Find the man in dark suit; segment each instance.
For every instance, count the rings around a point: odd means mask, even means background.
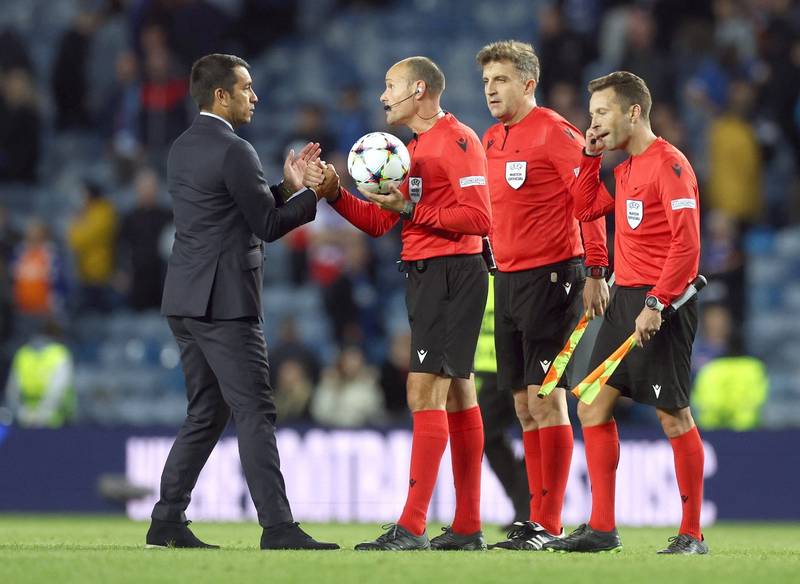
[[[168,457],[162,474],[160,498],[152,513],[152,522],[146,538],[148,547],[216,547],[201,542],[188,528],[185,512],[199,474],[232,415],[237,429],[240,455],[247,483],[263,530],[261,549],[337,549],[338,545],[319,542],[307,535],[294,521],[286,494],[275,437],[275,411],[261,319],[263,241],[271,242],[315,217],[318,198],[314,191],[301,188],[303,172],[308,162],[319,156],[318,144],[309,144],[296,156],[291,150],[284,166],[284,182],[268,188],[254,147],[234,133],[236,127],[250,122],[257,100],[246,62],[236,56],[213,54],[199,59],[191,69],[191,93],[201,112],[192,125],[172,144],[168,160],[168,189],[173,200],[176,237],[167,272],[161,308],[179,345],[189,401],[187,416]]]

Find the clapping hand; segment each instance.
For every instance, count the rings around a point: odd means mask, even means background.
[[[294,192],[302,188],[304,181],[304,174],[308,166],[319,159],[321,152],[320,144],[309,142],[301,151],[295,155],[294,149],[290,150],[284,163],[284,182],[287,188]]]
[[[302,183],[306,188],[314,189],[316,190],[324,182],[326,162],[320,160],[316,160],[305,167]]]
[[[333,202],[338,198],[340,182],[338,174],[333,164],[328,164],[321,160],[317,160],[307,165],[303,178],[303,185],[315,191],[318,199],[324,198],[329,202]]]

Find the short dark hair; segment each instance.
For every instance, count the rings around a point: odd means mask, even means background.
[[[249,69],[249,65],[245,60],[233,55],[221,54],[209,54],[197,60],[192,66],[190,80],[190,91],[192,98],[197,105],[199,109],[210,109],[214,102],[214,93],[217,88],[221,88],[231,94],[236,83],[235,67],[242,67]]]
[[[483,69],[488,63],[508,61],[512,63],[524,81],[532,79],[538,83],[540,71],[539,60],[531,44],[513,40],[505,40],[491,43],[483,47],[476,56],[476,61]]]
[[[410,73],[409,83],[419,80],[424,81],[428,90],[434,95],[438,95],[442,94],[445,88],[445,76],[439,67],[434,61],[427,57],[421,56],[414,56],[400,61],[407,65]]]
[[[652,98],[649,90],[644,80],[635,74],[625,71],[617,71],[593,80],[588,85],[588,91],[592,93],[613,87],[619,104],[624,111],[633,105],[639,104],[641,110],[641,116],[648,121],[652,104]]]

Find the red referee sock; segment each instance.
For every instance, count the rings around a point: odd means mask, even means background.
[[[587,465],[591,484],[592,504],[592,510],[589,524],[592,529],[602,531],[611,531],[615,526],[615,490],[616,472],[619,459],[619,440],[615,421],[611,420],[605,424],[583,428]]]
[[[484,441],[483,424],[480,410],[478,405],[466,410],[447,414],[449,429],[452,465],[456,495],[456,506],[454,519],[451,527],[454,532],[460,534],[471,534],[481,530],[480,507],[481,469]]]
[[[571,425],[560,425],[544,428],[540,428],[539,433],[542,468],[542,475],[543,485],[541,493],[538,521],[549,533],[556,535],[560,533],[562,528],[561,517],[564,498],[573,451],[573,434]]]
[[[693,427],[690,431],[670,440],[673,450],[676,475],[680,494],[682,501],[682,520],[679,533],[691,535],[697,539],[701,539],[700,517],[703,494],[704,464],[704,448],[697,427]]]
[[[539,521],[541,510],[541,503],[542,499],[541,495],[543,487],[542,468],[542,460],[539,430],[523,431],[523,441],[525,461],[530,497],[530,510],[529,521]]]
[[[413,413],[413,430],[409,488],[406,503],[398,524],[415,535],[420,535],[425,531],[426,517],[438,474],[440,462],[448,441],[448,426],[447,415],[444,410],[424,410]]]

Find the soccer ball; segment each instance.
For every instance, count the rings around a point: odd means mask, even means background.
[[[373,132],[365,135],[356,141],[349,153],[348,160],[348,171],[358,186],[370,192],[383,194],[388,192],[390,185],[399,185],[403,180],[408,172],[410,165],[410,156],[403,142],[394,135],[382,132]]]

